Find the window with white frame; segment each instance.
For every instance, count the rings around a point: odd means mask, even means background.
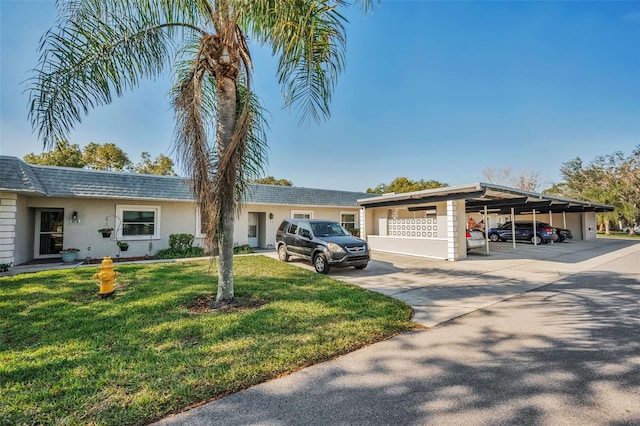
[[[313,211],[292,210],[291,213],[291,217],[297,219],[309,219],[313,218]]]
[[[353,233],[354,229],[356,229],[356,221],[357,217],[356,213],[350,212],[341,212],[340,217],[341,224],[344,228]]]
[[[156,239],[160,238],[160,206],[118,205],[116,214],[121,221],[120,226],[117,231],[118,238],[126,240],[145,239]]]

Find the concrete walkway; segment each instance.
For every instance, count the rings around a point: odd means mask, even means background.
[[[512,424],[543,425],[566,424],[613,425],[640,424],[640,303],[640,244],[608,240],[539,247],[536,261],[524,257],[522,252],[473,257],[466,262],[450,263],[381,255],[364,277],[346,270],[338,276],[407,300],[417,309],[422,322],[427,324],[458,315],[466,309],[476,311],[431,329],[416,330],[206,404],[161,421],[159,425],[461,425]],[[476,310],[485,303],[494,305]],[[546,287],[518,294],[542,286]]]

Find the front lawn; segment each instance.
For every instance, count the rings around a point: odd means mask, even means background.
[[[0,424],[146,424],[197,403],[221,396],[353,350],[412,328],[410,307],[390,298],[262,256],[235,258],[235,295],[248,306],[227,311],[212,311],[208,307],[215,295],[217,276],[216,266],[208,261],[115,266],[122,275],[116,281],[116,297],[102,299],[97,295],[98,285],[92,277],[98,267],[51,271],[0,278]]]
[[[597,238],[608,238],[635,239],[640,239],[640,234],[635,234],[631,235],[627,232],[619,231],[610,231],[610,235],[605,235],[605,233],[598,230],[597,234]]]

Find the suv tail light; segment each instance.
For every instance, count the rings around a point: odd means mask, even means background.
[[[541,230],[549,234],[553,234],[554,233],[554,229],[552,228],[543,227],[542,229],[541,227]]]

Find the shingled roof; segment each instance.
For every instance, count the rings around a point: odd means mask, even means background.
[[[74,168],[35,165],[29,164],[15,157],[0,156],[0,191],[4,191],[55,197],[161,200],[166,201],[185,201],[194,200],[188,179],[181,177],[138,174],[134,173],[102,171]],[[370,197],[374,194],[333,190],[254,184],[248,190],[246,202],[254,204],[347,207],[358,207],[356,200]]]
[[[0,191],[5,191],[46,195],[46,190],[33,170],[32,166],[14,157],[0,156]]]

